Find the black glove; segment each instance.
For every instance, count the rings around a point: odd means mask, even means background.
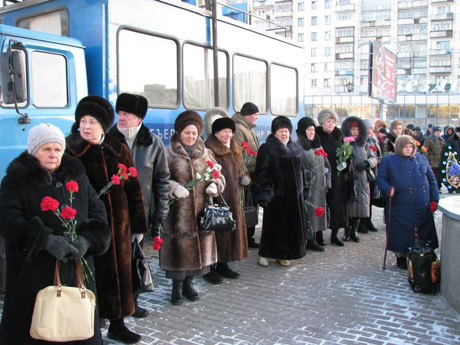
[[[61,236],[53,235],[49,235],[43,248],[56,258],[64,262],[68,262],[66,256],[70,254],[76,255],[80,251],[67,241],[65,237]]]
[[[356,170],[359,172],[361,172],[369,168],[370,168],[370,163],[366,160],[364,161],[363,161],[356,166]]]
[[[258,201],[258,206],[259,204],[262,208],[266,209],[268,206],[268,202],[269,204],[268,200],[262,200]]]
[[[75,241],[71,243],[78,251],[78,253],[77,254],[73,254],[68,257],[71,260],[77,260],[82,258],[86,253],[90,245],[90,243],[86,238],[82,236],[78,236],[76,241],[75,239]]]
[[[163,219],[159,218],[154,218],[150,221],[149,225],[149,229],[153,239],[155,236],[159,236],[160,232],[162,231],[163,225]]]

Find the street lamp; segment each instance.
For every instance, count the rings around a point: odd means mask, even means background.
[[[354,90],[354,88],[353,84],[349,81],[346,85],[346,89],[349,95],[349,100],[348,115],[351,116],[351,94]]]

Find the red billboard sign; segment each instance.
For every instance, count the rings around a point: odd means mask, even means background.
[[[369,45],[370,50],[369,65],[369,82],[368,95],[373,98],[383,101],[396,102],[397,70],[397,56],[392,52],[379,43],[371,41]]]

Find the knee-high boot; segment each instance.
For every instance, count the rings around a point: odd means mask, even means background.
[[[173,283],[172,290],[171,299],[171,303],[174,305],[181,305],[183,302],[182,290],[183,288],[183,281],[181,280],[173,280],[172,283]]]
[[[360,220],[360,218],[353,218],[351,219],[350,230],[350,238],[355,242],[359,242],[360,240],[357,234],[357,230],[359,226]]]
[[[331,232],[331,243],[336,244],[338,246],[344,246],[344,243],[339,239],[338,234],[338,229],[332,229]]]

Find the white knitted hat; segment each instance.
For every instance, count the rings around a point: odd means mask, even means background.
[[[64,135],[61,130],[57,127],[53,125],[48,123],[44,124],[42,123],[30,129],[28,136],[28,142],[27,146],[28,153],[33,155],[37,152],[39,148],[48,143],[56,143],[61,145],[64,152],[66,147],[66,143]]]

